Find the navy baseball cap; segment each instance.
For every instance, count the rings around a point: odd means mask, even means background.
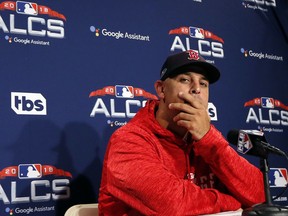
[[[167,58],[162,67],[160,75],[160,80],[164,81],[167,78],[176,76],[176,75],[188,72],[193,72],[203,74],[208,80],[210,84],[215,83],[220,77],[220,73],[218,69],[212,64],[208,63],[203,57],[199,55],[197,51],[193,50],[188,50],[183,52],[172,55]]]

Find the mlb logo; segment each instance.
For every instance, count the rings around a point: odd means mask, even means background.
[[[134,90],[132,86],[118,85],[116,85],[115,88],[115,96],[121,98],[133,98],[134,96]]]
[[[20,179],[24,179],[41,178],[42,176],[42,168],[41,164],[20,164],[18,167],[18,176]]]
[[[273,98],[265,97],[261,97],[261,103],[263,108],[274,108],[274,99]]]
[[[247,134],[240,132],[238,138],[237,151],[241,153],[245,154],[254,146],[251,143]]]
[[[286,187],[286,186],[288,182],[287,169],[283,168],[270,168],[269,173],[269,181],[270,187]]]
[[[16,12],[20,14],[33,15],[37,15],[38,13],[38,7],[36,3],[34,3],[23,1],[17,1],[16,4]]]
[[[194,38],[203,39],[205,38],[204,34],[204,30],[201,28],[193,27],[189,27],[190,36]]]

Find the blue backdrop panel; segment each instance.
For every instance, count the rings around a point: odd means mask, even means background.
[[[128,0],[124,2],[112,0],[102,1],[62,1],[0,1],[0,47],[1,51],[0,96],[1,139],[0,164],[0,215],[62,215],[72,204],[97,202],[103,159],[109,137],[118,128],[126,124],[147,100],[155,98],[154,83],[159,77],[160,69],[167,55],[190,49],[196,50],[221,70],[221,79],[211,87],[209,113],[213,122],[225,136],[230,129],[256,129],[264,131],[267,141],[287,152],[288,124],[287,74],[288,62],[288,1],[275,0],[209,1],[205,0],[163,1],[134,1]],[[282,156],[269,155],[271,195],[274,197],[281,193],[285,188],[279,179],[287,183],[287,162]],[[281,205],[288,205],[286,192],[273,202]],[[259,158],[244,155],[250,161],[259,167]]]

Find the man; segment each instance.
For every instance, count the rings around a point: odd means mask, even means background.
[[[207,111],[209,92],[209,85],[217,81],[221,75],[214,65],[208,63],[192,49],[168,57],[161,70],[161,79],[155,82],[155,88],[160,101],[153,100],[148,101],[145,107],[141,109],[129,123],[119,129],[111,136],[104,161],[99,198],[99,207],[100,215],[163,215],[170,216],[197,215],[235,210],[252,206],[257,203],[264,202],[264,193],[262,175],[259,170],[237,154],[230,146],[218,130],[212,125]]]

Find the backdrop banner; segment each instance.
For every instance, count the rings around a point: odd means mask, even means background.
[[[72,204],[97,203],[101,176],[103,159],[109,138],[114,131],[127,123],[148,100],[157,98],[154,88],[154,83],[160,76],[160,70],[164,61],[168,55],[191,49],[195,50],[209,62],[216,65],[221,70],[221,79],[211,86],[208,111],[213,124],[226,136],[230,129],[253,129],[263,131],[268,142],[284,151],[288,152],[288,84],[288,2],[280,0],[250,0],[230,1],[187,0],[179,1],[165,0],[127,1],[123,2],[114,0],[98,1],[38,1],[0,1],[0,43],[1,55],[0,102],[1,136],[0,157],[0,215],[63,215]],[[280,205],[288,205],[288,192],[283,192],[288,181],[287,160],[283,157],[271,154],[269,158],[270,173],[269,171],[270,188],[274,203]],[[259,167],[259,157],[243,155],[247,159]]]

